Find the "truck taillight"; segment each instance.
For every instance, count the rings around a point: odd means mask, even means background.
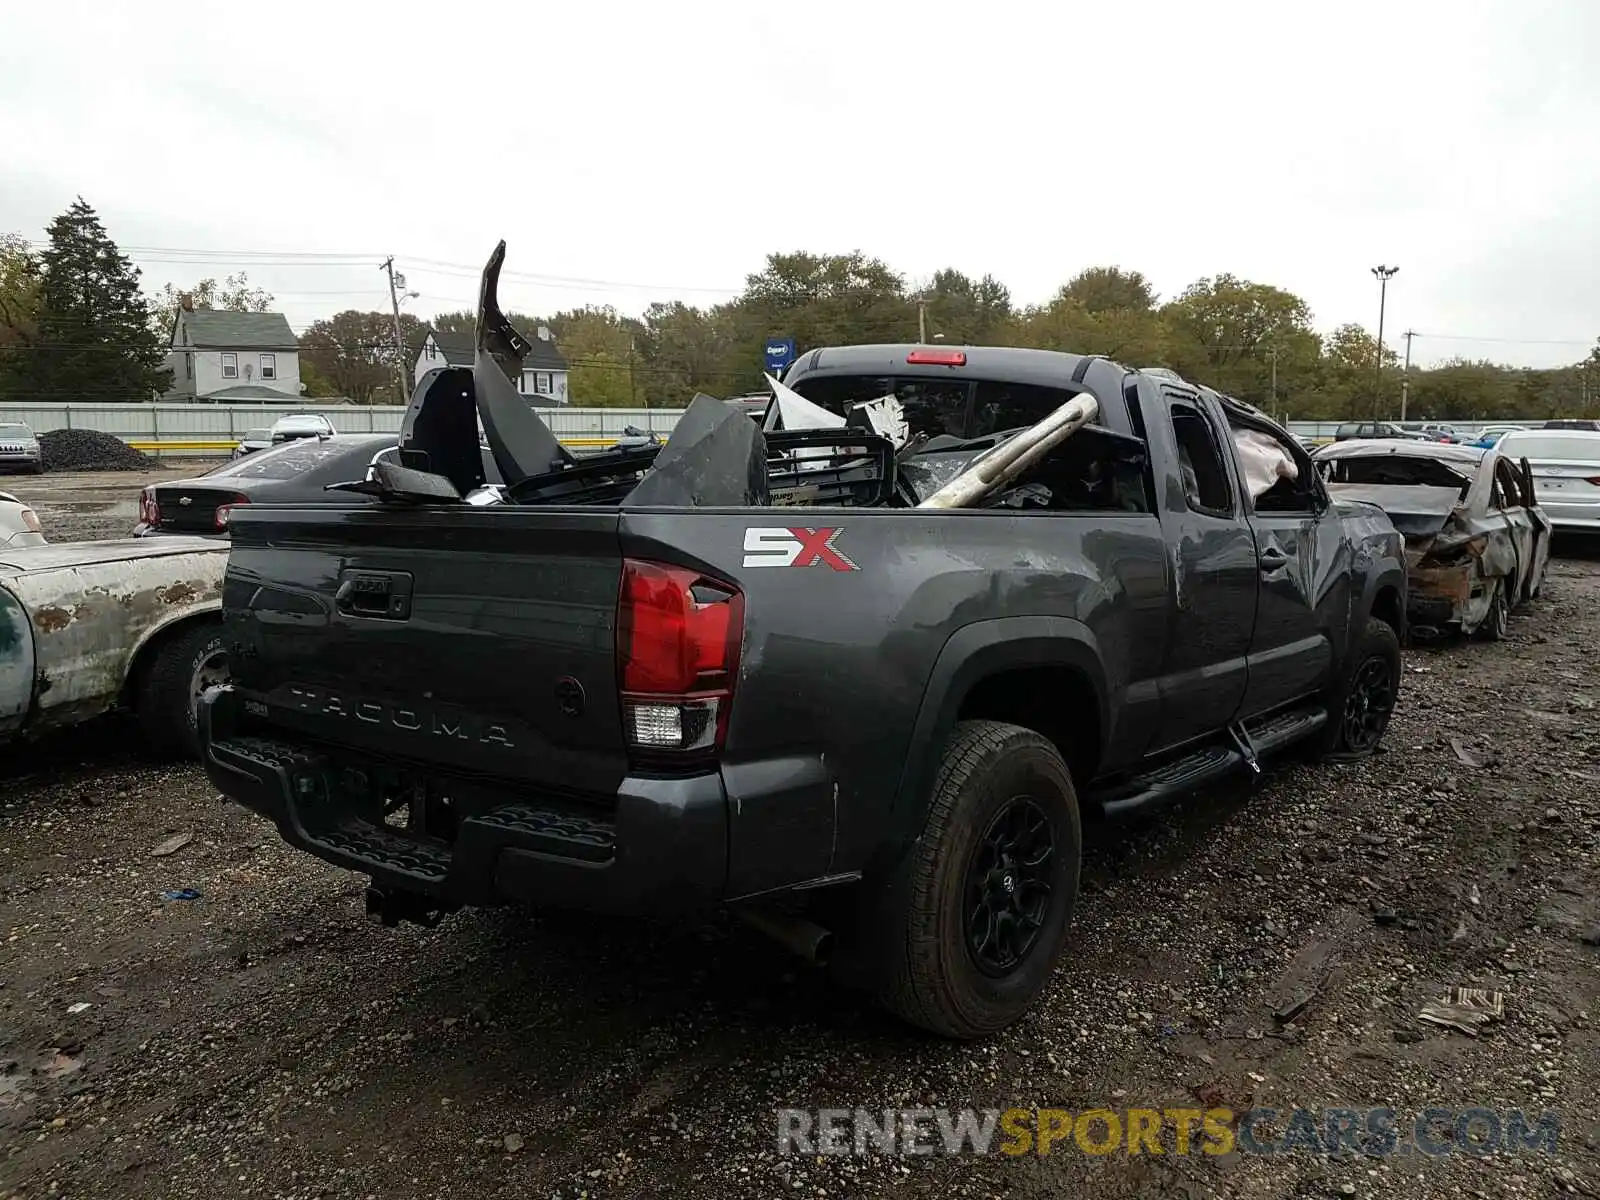
[[[743,596],[736,588],[684,568],[630,559],[624,560],[618,609],[617,654],[625,733],[633,750],[678,754],[717,753],[722,748],[736,678],[744,625]]]
[[[231,509],[249,502],[247,497],[240,495],[228,503],[217,507],[214,516],[215,528],[220,531],[228,529]]]
[[[146,487],[141,491],[139,503],[139,521],[143,524],[152,526],[160,524],[161,514],[154,487]]]

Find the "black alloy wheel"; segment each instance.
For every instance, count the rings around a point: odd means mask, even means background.
[[[1370,657],[1358,668],[1347,696],[1343,716],[1343,743],[1351,751],[1365,753],[1375,748],[1382,737],[1393,709],[1396,695],[1395,677],[1389,661],[1378,657]]]
[[[990,977],[1004,977],[1016,970],[1036,945],[1050,908],[1055,849],[1052,826],[1036,800],[1027,796],[1014,796],[997,811],[973,852],[966,876],[966,945],[978,969]]]

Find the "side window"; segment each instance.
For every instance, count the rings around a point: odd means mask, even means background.
[[[1210,423],[1198,409],[1188,404],[1174,403],[1171,407],[1171,422],[1178,450],[1179,465],[1188,504],[1194,510],[1212,515],[1227,516],[1233,513],[1232,492],[1216,435]]]
[[[1316,513],[1321,507],[1314,465],[1304,453],[1283,437],[1271,431],[1230,422],[1230,432],[1246,490],[1256,513]]]

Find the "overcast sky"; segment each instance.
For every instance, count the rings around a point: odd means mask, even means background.
[[[1457,354],[1538,366],[1580,359],[1600,328],[1600,0],[1121,0],[1120,4],[827,0],[784,6],[702,0],[671,4],[448,4],[94,5],[8,3],[0,23],[0,228],[40,239],[47,222],[81,192],[155,287],[241,269],[272,291],[296,328],[340,308],[386,305],[377,259],[391,252],[420,296],[417,313],[473,306],[475,273],[498,238],[508,239],[506,306],[541,312],[596,302],[634,313],[658,298],[706,304],[731,296],[772,250],[867,251],[917,281],[946,266],[1001,278],[1019,303],[1042,301],[1081,267],[1110,263],[1144,271],[1166,297],[1200,276],[1227,271],[1300,293],[1323,331],[1347,321],[1377,324],[1376,263],[1401,266],[1389,289],[1386,342],[1410,327],[1422,363]]]

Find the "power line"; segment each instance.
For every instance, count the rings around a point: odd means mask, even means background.
[[[130,246],[118,247],[123,256],[165,265],[195,265],[219,267],[309,267],[318,268],[361,267],[385,255],[327,251],[235,250]],[[711,287],[681,284],[661,284],[553,275],[504,269],[501,278],[555,288],[631,291],[685,292],[723,295],[739,293],[744,287]],[[414,272],[481,278],[483,266],[402,254],[394,256],[412,266]],[[49,242],[23,239],[30,248],[44,248]]]

